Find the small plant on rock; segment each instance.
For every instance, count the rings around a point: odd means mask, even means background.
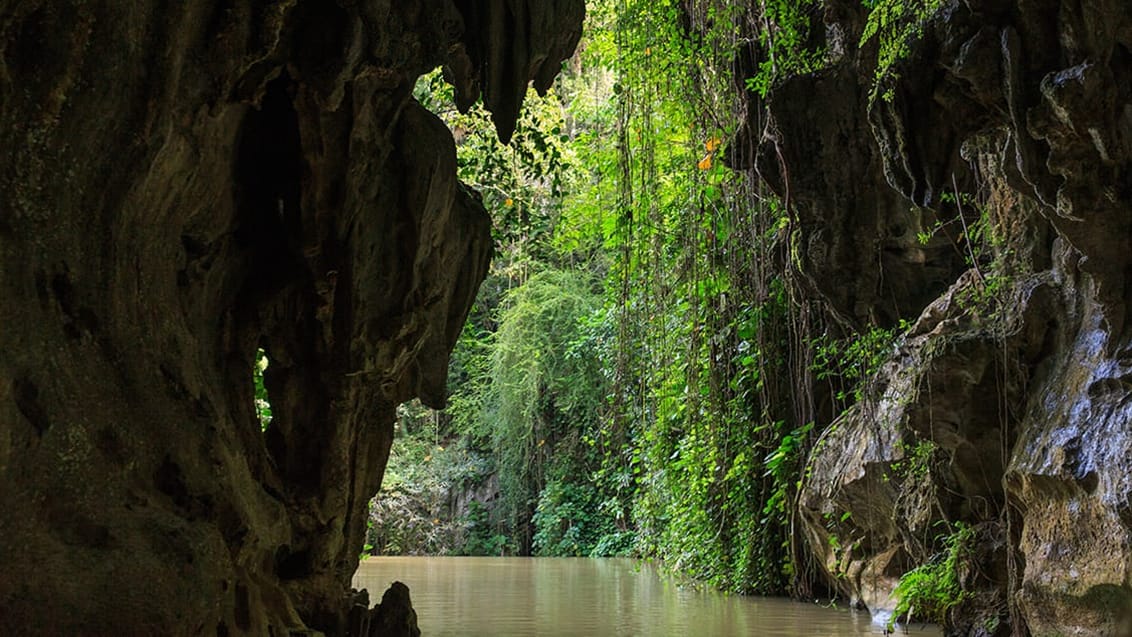
[[[894,595],[898,600],[893,614],[888,623],[888,627],[891,631],[898,617],[914,617],[924,621],[942,623],[948,611],[962,602],[967,595],[962,586],[959,570],[961,561],[969,555],[975,529],[961,522],[956,522],[953,532],[942,537],[943,550],[934,556],[926,563],[904,574],[894,590]]]

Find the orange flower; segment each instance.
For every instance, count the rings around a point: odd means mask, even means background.
[[[712,165],[712,157],[711,153],[707,153],[697,164],[697,168],[701,170],[709,170]]]
[[[715,151],[719,147],[721,143],[721,139],[717,136],[713,136],[705,142],[705,146],[706,150],[710,153]]]

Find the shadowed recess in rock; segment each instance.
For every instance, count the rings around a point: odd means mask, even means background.
[[[235,235],[237,244],[248,249],[253,260],[248,285],[248,292],[265,294],[285,284],[301,270],[302,264],[298,250],[302,230],[301,221],[301,187],[304,167],[298,119],[291,97],[294,87],[287,73],[268,83],[260,108],[250,108],[241,131],[236,160],[235,179],[239,220]]]

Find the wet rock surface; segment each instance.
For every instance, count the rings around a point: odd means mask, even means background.
[[[969,595],[948,613],[947,630],[954,635],[1132,635],[1129,566],[1132,562],[1132,516],[1128,515],[1132,476],[1129,290],[1132,182],[1132,10],[1121,2],[1025,1],[1001,2],[946,1],[920,27],[909,50],[874,89],[877,40],[858,48],[864,13],[849,2],[828,2],[823,8],[831,65],[790,79],[766,97],[770,121],[744,133],[761,142],[754,164],[767,183],[793,203],[791,245],[803,284],[841,323],[891,325],[901,318],[911,325],[859,402],[839,417],[815,446],[800,501],[804,532],[831,588],[875,610],[892,609],[892,591],[901,574],[940,555],[940,538],[964,523],[975,537],[960,576]],[[990,224],[996,238],[976,257],[968,229],[972,223]],[[918,243],[914,237],[941,222],[964,231]]]
[[[353,598],[349,585],[364,538],[367,500],[378,490],[391,442],[395,404],[416,396],[433,406],[443,403],[447,359],[492,253],[488,219],[477,197],[456,181],[454,144],[446,126],[410,98],[416,77],[444,64],[465,105],[481,89],[503,136],[509,135],[529,80],[544,89],[577,41],[583,12],[581,0],[553,2],[302,2],[269,3],[0,2],[0,307],[0,565],[0,632],[10,634],[174,634],[345,634]],[[261,347],[271,361],[265,378],[275,417],[263,432],[253,405],[252,366]]]

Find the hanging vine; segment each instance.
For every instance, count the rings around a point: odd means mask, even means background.
[[[736,58],[768,17],[759,9],[716,0],[659,3],[622,0],[618,5],[620,152],[619,243],[620,336],[616,396],[618,429],[630,429],[636,493],[634,511],[640,551],[659,557],[676,570],[720,587],[745,592],[782,593],[797,583],[798,563],[791,522],[797,477],[813,420],[808,409],[793,414],[791,326],[799,323],[790,304],[790,283],[782,277],[784,208],[744,173],[726,168],[728,156],[753,156],[754,149],[724,147],[748,115],[739,85],[731,79]]]

